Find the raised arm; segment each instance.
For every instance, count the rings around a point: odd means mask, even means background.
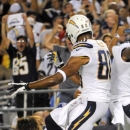
[[[32,48],[34,44],[34,37],[31,26],[30,25],[27,19],[27,18],[26,14],[22,14],[25,24],[25,29],[27,33],[27,37],[29,38],[29,43]]]
[[[96,11],[95,2],[93,0],[93,4],[92,2],[89,6],[89,11],[93,13],[92,14],[94,18],[95,19],[99,19],[100,21],[100,19]]]
[[[0,46],[0,55],[2,56],[6,54],[7,54],[7,53],[4,47],[4,45],[1,41]]]
[[[62,31],[63,30],[63,26],[61,25],[57,25],[57,26],[53,28],[51,33],[47,35],[47,36],[43,42],[45,43],[43,43],[44,47],[48,48],[49,50],[53,50],[53,44],[57,44],[58,43],[53,43],[52,41],[56,34]]]
[[[121,35],[125,35],[124,34],[125,27],[123,26],[119,26],[117,31],[112,40],[111,44],[109,48],[110,53],[112,56],[112,47],[116,45]]]
[[[115,15],[115,23],[111,31],[111,34],[113,37],[116,32],[118,28],[118,24],[119,18],[118,20],[118,15]]]
[[[2,25],[1,29],[2,37],[2,46],[5,46],[6,49],[9,47],[10,41],[7,37],[6,26],[7,28],[7,23],[8,15],[6,15],[2,17]]]
[[[108,0],[104,0],[102,3],[102,5],[104,12],[107,10],[108,10],[108,4],[109,6]]]

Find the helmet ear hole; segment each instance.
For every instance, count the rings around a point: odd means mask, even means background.
[[[66,36],[71,43],[71,39],[70,34],[69,36],[67,32],[66,35]]]

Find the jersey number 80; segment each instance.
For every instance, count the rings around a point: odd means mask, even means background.
[[[98,79],[110,79],[111,70],[111,66],[110,55],[108,51],[100,50],[99,49],[98,54],[99,65],[98,72]]]

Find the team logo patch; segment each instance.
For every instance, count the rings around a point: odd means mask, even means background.
[[[69,20],[68,24],[69,23],[73,25],[78,28],[79,28],[73,20]]]
[[[13,19],[12,20],[9,24],[19,23],[20,21],[19,22],[17,18],[15,18]]]

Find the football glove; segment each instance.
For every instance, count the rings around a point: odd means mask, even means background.
[[[21,92],[25,90],[29,90],[28,84],[30,83],[8,83],[9,86],[12,86],[7,89],[7,90],[11,95],[13,97],[19,92]]]
[[[64,65],[64,63],[61,58],[59,52],[53,51],[54,52],[50,52],[47,56],[47,60],[48,59],[53,62],[56,67],[59,68],[63,67]]]

